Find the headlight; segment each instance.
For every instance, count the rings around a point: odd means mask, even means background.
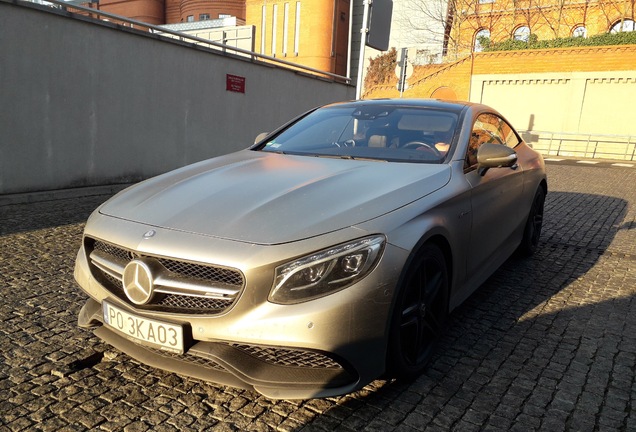
[[[375,236],[360,239],[311,254],[276,268],[274,284],[269,299],[272,303],[289,304],[302,302],[324,296],[345,288],[365,277],[374,267],[381,255],[385,241],[385,236]]]

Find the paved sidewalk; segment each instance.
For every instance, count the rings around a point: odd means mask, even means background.
[[[101,343],[91,332],[76,328],[76,316],[85,299],[73,281],[72,268],[85,219],[108,195],[103,195],[1,205],[0,212],[0,431],[36,430],[175,431],[231,430],[338,431],[506,431],[511,430],[636,431],[636,168],[549,163],[550,184],[541,250],[531,259],[512,258],[451,316],[446,336],[426,373],[412,383],[374,382],[358,393],[337,398],[302,401],[272,401],[252,392],[212,385],[147,367]]]

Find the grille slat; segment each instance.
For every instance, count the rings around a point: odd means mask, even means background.
[[[212,265],[196,263],[146,254],[142,254],[99,240],[87,239],[86,243],[87,255],[92,258],[93,251],[97,254],[94,259],[109,260],[117,267],[122,268],[133,259],[149,259],[159,264],[161,271],[160,275],[153,275],[157,278],[168,282],[159,288],[159,292],[148,305],[134,306],[142,309],[171,312],[206,313],[221,313],[233,304],[244,284],[244,279],[242,274],[239,270]],[[97,261],[92,261],[90,266],[93,274],[108,290],[119,298],[132,305],[125,294],[123,288],[121,278],[117,278],[111,267],[111,272],[103,270],[103,265],[95,265]],[[178,288],[186,282],[188,290]],[[174,281],[174,286],[170,287],[170,281]]]

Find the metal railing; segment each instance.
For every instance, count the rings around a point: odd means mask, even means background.
[[[636,136],[628,135],[588,134],[544,131],[519,131],[527,143],[531,144],[534,149],[545,155],[552,156],[561,156],[604,159],[627,160],[632,161],[636,160]]]
[[[9,2],[19,5],[31,4],[39,8],[55,8],[56,12],[72,17],[81,17],[85,19],[92,19],[99,23],[145,32],[153,37],[164,38],[168,41],[175,39],[198,46],[205,46],[216,51],[220,51],[224,54],[230,53],[236,55],[240,59],[251,61],[259,60],[270,66],[283,66],[314,77],[349,84],[351,83],[351,78],[313,68],[259,53],[186,34],[103,11],[95,8],[82,6],[77,3],[90,4],[90,0],[84,1],[76,1],[42,0],[37,2],[14,0]],[[170,34],[174,37],[162,36],[158,33]]]

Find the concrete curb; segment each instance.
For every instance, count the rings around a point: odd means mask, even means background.
[[[25,193],[8,194],[0,195],[0,206],[40,202],[68,199],[91,196],[104,195],[112,195],[131,185],[132,184],[120,184],[116,185],[108,185],[56,190]]]

